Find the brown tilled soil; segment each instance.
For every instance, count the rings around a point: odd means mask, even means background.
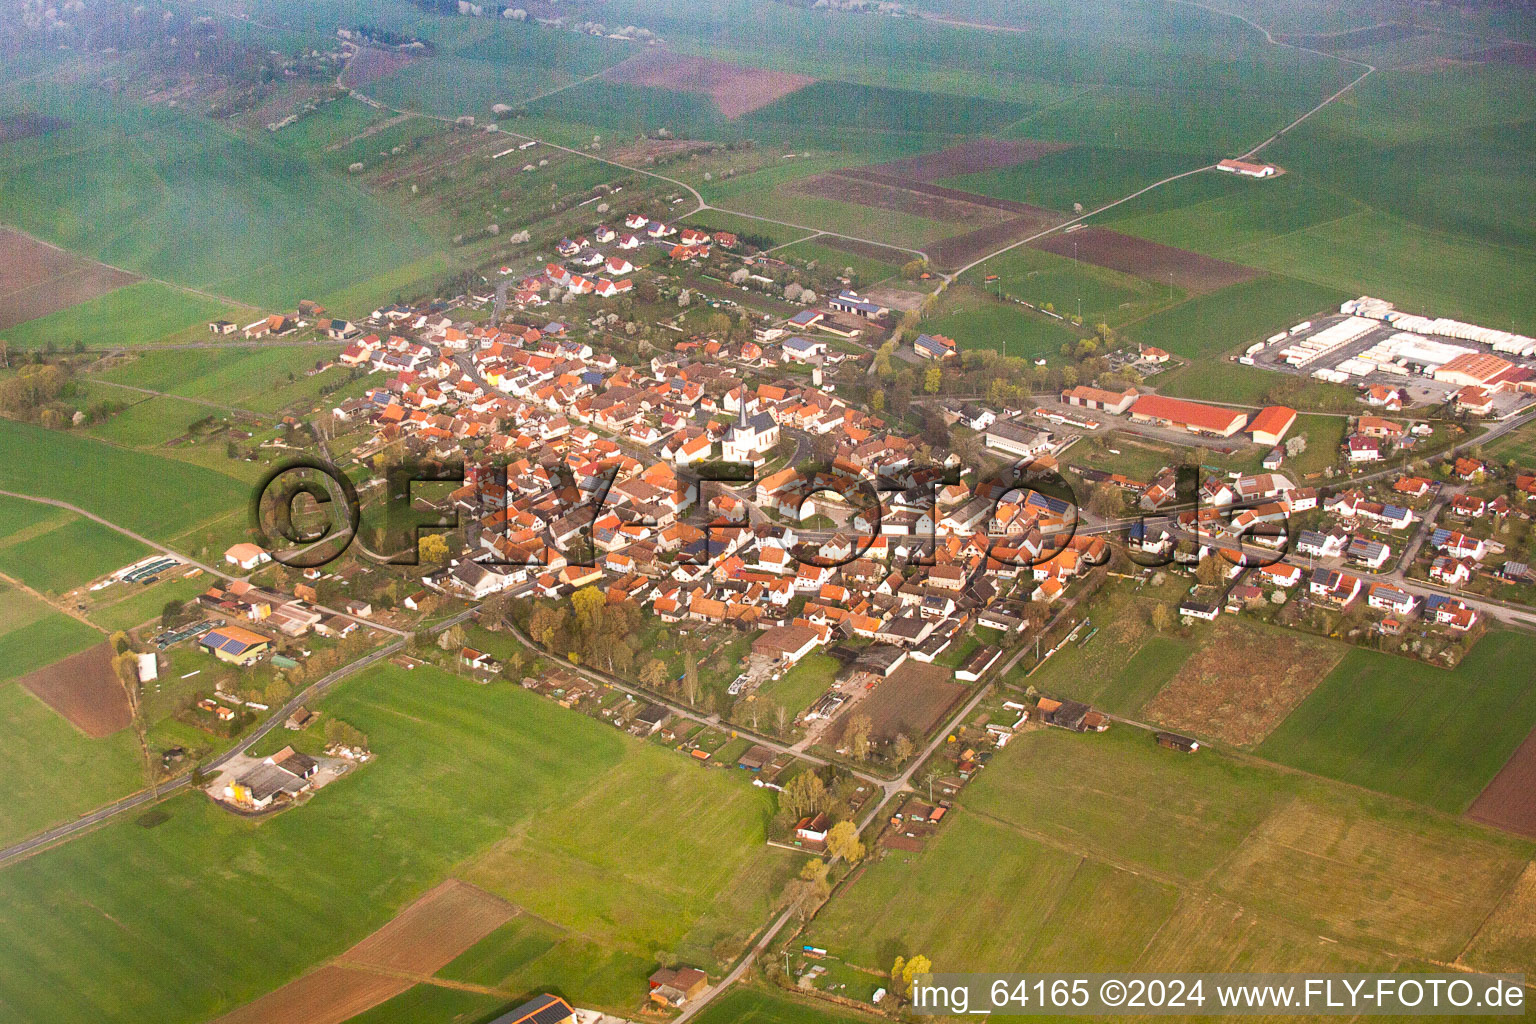
[[[348,61],[340,83],[347,88],[363,88],[403,68],[413,61],[411,57],[393,51],[364,46]]]
[[[70,122],[60,118],[28,112],[0,117],[0,144],[40,136],[65,129],[70,126]]]
[[[965,226],[986,224],[997,220],[998,211],[994,208],[964,199],[918,192],[911,189],[828,172],[784,185],[785,190],[792,193],[891,211],[941,222]]]
[[[340,959],[345,963],[424,975],[434,974],[466,950],[515,916],[516,908],[481,889],[456,879],[449,879],[428,892],[386,924],[343,954]]]
[[[1062,220],[1060,214],[1045,216],[1035,215],[1016,217],[986,226],[967,233],[947,238],[929,246],[927,250],[932,261],[940,267],[957,268],[1031,236]]]
[[[88,736],[98,738],[112,734],[131,724],[132,715],[127,696],[112,666],[111,646],[105,641],[89,649],[36,670],[20,678],[18,682]]]
[[[871,737],[889,741],[902,732],[915,741],[925,737],[970,690],[967,686],[953,682],[950,669],[909,660],[835,721],[826,734],[825,741],[837,745],[854,714],[868,715],[871,722]]]
[[[0,330],[96,297],[138,280],[134,275],[50,246],[12,229],[0,227]]]
[[[331,965],[323,967],[281,987],[217,1019],[217,1024],[340,1024],[410,989],[414,981]]]
[[[1087,228],[1078,231],[1051,235],[1034,244],[1040,249],[1069,257],[1076,256],[1080,261],[1109,268],[1157,283],[1168,283],[1171,273],[1173,283],[1187,292],[1197,294],[1210,292],[1262,275],[1260,270],[1149,241],[1102,228]]]
[[[708,95],[723,115],[731,119],[742,116],[813,83],[815,79],[802,75],[742,66],[710,58],[680,55],[653,48],[606,71],[603,78],[616,83]]]
[[[1478,62],[1526,67],[1536,67],[1536,46],[1528,43],[1510,42],[1468,54],[1464,59]]]
[[[1280,630],[1261,630],[1223,617],[1210,636],[1148,704],[1143,713],[1154,722],[1233,745],[1248,747],[1258,744],[1306,698],[1342,658],[1341,646],[1304,634]]]
[[[429,977],[517,914],[517,909],[485,891],[456,879],[447,879],[400,912],[393,919],[340,956],[336,963],[325,965],[216,1020],[216,1024],[340,1024],[413,987],[412,977]]]
[[[1532,731],[1474,801],[1466,813],[1469,818],[1513,833],[1536,838],[1536,731]]]
[[[949,177],[1009,167],[1033,162],[1048,154],[1071,148],[1070,143],[1028,140],[975,139],[935,152],[870,166],[867,170],[896,177],[931,182]]]
[[[1055,212],[1027,204],[944,187],[883,173],[872,169],[854,168],[831,172],[837,175],[881,184],[927,196],[935,197],[1016,214],[1049,217],[1058,216]]]

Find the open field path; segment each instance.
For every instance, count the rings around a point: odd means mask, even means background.
[[[16,578],[4,573],[0,573],[0,580],[48,605],[61,613],[73,618],[99,632],[105,634],[107,631],[92,621],[65,602],[51,598],[33,588]]]

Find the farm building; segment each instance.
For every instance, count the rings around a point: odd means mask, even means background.
[[[562,998],[552,995],[541,995],[524,1003],[490,1022],[490,1024],[574,1024],[576,1017],[574,1009]]]
[[[704,971],[691,967],[662,968],[652,974],[648,980],[650,1000],[660,1005],[677,1007],[701,994],[707,989],[707,977]]]
[[[198,645],[206,649],[220,660],[243,666],[251,664],[270,648],[270,638],[239,626],[227,625],[209,631],[199,638]]]
[[[968,656],[955,672],[955,677],[960,680],[970,682],[978,681],[998,660],[1002,652],[1000,646],[989,644],[978,648]]]
[[[1188,753],[1194,753],[1200,749],[1200,742],[1192,738],[1169,732],[1160,731],[1153,734],[1159,746]]]
[[[753,656],[787,666],[797,662],[815,647],[819,639],[819,634],[809,627],[800,625],[786,625],[770,628],[752,642],[751,649]]]
[[[957,352],[957,346],[954,339],[941,335],[930,335],[925,333],[919,335],[914,341],[913,346],[915,353],[920,357],[925,359],[938,360],[954,356]]]
[[[1256,178],[1266,178],[1276,176],[1280,171],[1275,165],[1228,158],[1218,162],[1217,169],[1221,171]]]
[[[1229,437],[1241,429],[1246,421],[1246,415],[1238,411],[1196,402],[1155,395],[1142,395],[1130,407],[1130,416],[1133,421],[1173,427],[1192,433]]]
[[[1278,445],[1295,422],[1297,415],[1296,410],[1282,406],[1268,406],[1255,415],[1247,428],[1255,443],[1269,445]]]
[[[233,545],[227,549],[224,556],[226,563],[234,565],[243,570],[248,571],[255,569],[260,565],[270,561],[270,555],[263,549],[254,543],[244,542]]]
[[[1082,385],[1061,392],[1061,401],[1067,404],[1104,411],[1114,415],[1123,414],[1135,400],[1138,394],[1134,388],[1128,388],[1119,392]]]
[[[887,307],[860,297],[857,292],[845,289],[829,300],[828,304],[832,309],[871,319],[883,318],[890,313]]]
[[[1037,704],[1043,723],[1077,732],[1102,732],[1108,728],[1109,720],[1103,713],[1093,710],[1089,705],[1069,700],[1063,701],[1042,697]]]
[[[267,809],[279,798],[285,795],[290,799],[308,791],[318,770],[318,764],[315,760],[288,747],[284,747],[230,784],[224,790],[225,799],[239,806],[258,811]]]
[[[988,448],[1025,458],[1037,456],[1050,449],[1053,436],[1047,431],[1043,431],[1011,421],[999,421],[987,429],[985,436],[985,444]]]

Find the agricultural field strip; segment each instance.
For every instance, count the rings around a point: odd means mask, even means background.
[[[92,379],[92,383],[142,394],[150,398],[159,397],[190,403],[214,409],[232,412],[254,418],[262,415],[252,410],[194,397],[183,396],[127,384],[99,379]]]
[[[181,291],[214,301],[249,310],[258,310],[257,306],[223,295],[216,294],[199,288],[147,275],[76,253],[30,234],[13,225],[4,225],[7,230],[15,231],[39,245],[45,246],[70,256],[89,260],[111,270],[130,276],[139,281],[152,281],[170,288]]]
[[[1367,69],[1364,72],[1267,139],[1241,155],[1243,159],[1251,158],[1268,146],[1352,89],[1378,69],[1374,65],[1347,57],[1276,39],[1269,30],[1240,14],[1222,10],[1194,0],[1167,0],[1170,3],[1197,8],[1234,18],[1262,33],[1267,41],[1273,45],[1287,47]]]

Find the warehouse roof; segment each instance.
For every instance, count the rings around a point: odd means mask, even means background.
[[[1143,395],[1137,399],[1130,409],[1131,415],[1162,420],[1206,431],[1221,433],[1230,433],[1238,429],[1244,419],[1244,414],[1235,410],[1157,395]]]

